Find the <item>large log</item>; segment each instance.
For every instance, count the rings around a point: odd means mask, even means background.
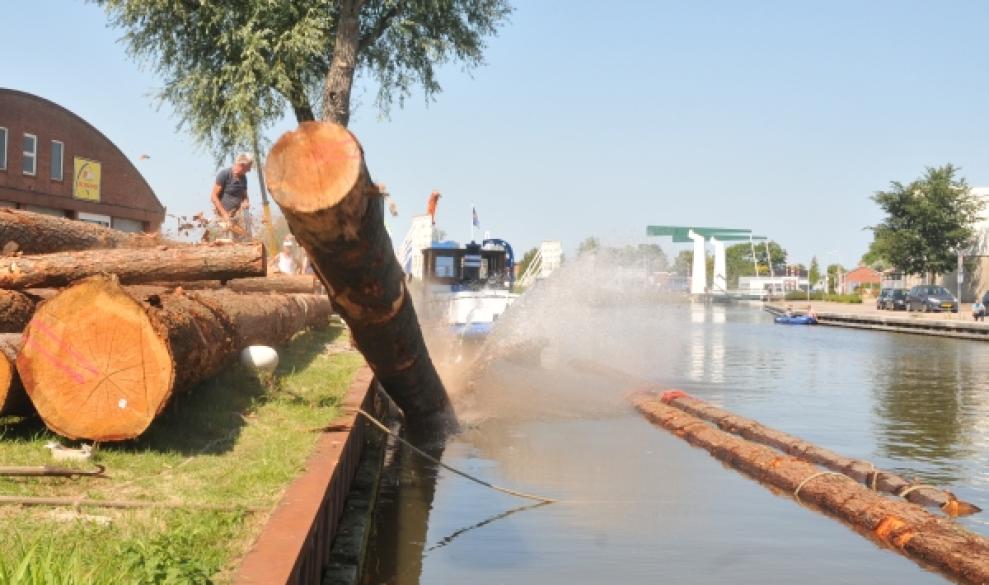
[[[939,508],[950,516],[965,516],[982,511],[979,507],[967,502],[959,500],[951,492],[932,486],[915,484],[894,473],[876,468],[871,462],[847,457],[794,436],[765,426],[757,421],[739,416],[678,390],[671,390],[665,394],[665,403],[704,420],[714,423],[722,430],[774,448],[807,461],[844,474],[876,490],[900,496],[917,504]],[[650,382],[609,366],[589,360],[571,360],[570,365],[579,371],[617,378],[643,388],[653,386]]]
[[[314,294],[315,284],[314,275],[299,275],[269,274],[269,276],[241,278],[226,281],[212,280],[204,280],[184,282],[155,282],[151,284],[167,287],[181,286],[187,290],[213,290],[226,289],[237,292],[246,293],[308,294]]]
[[[792,494],[801,502],[808,503],[860,529],[881,543],[926,567],[931,566],[968,583],[989,583],[989,539],[967,531],[948,518],[935,516],[924,509],[906,501],[889,499],[837,472],[825,471],[803,460],[782,454],[774,449],[728,434],[689,414],[666,404],[653,392],[637,392],[630,396],[631,402],[645,417],[694,445],[703,448],[716,458],[763,482]]]
[[[24,333],[23,347],[17,357],[17,369],[28,394],[47,427],[68,438],[101,441],[125,440],[140,435],[175,393],[214,375],[233,360],[241,348],[253,344],[278,346],[305,327],[325,323],[331,309],[327,299],[311,295],[245,295],[226,291],[162,292],[142,287],[121,287],[114,278],[92,277],[68,288],[39,306]]]
[[[16,251],[26,254],[43,254],[76,250],[126,247],[130,248],[143,247],[153,247],[167,243],[157,235],[137,234],[124,232],[80,221],[0,207],[0,249],[10,252]]]
[[[31,409],[31,405],[17,375],[15,367],[16,356],[21,343],[21,335],[13,333],[2,333],[0,337],[0,415],[17,415],[29,413]]]
[[[453,410],[444,387],[429,356],[404,278],[383,223],[383,201],[379,191],[370,179],[359,142],[346,128],[332,123],[305,122],[295,131],[284,134],[271,149],[266,167],[269,191],[280,206],[292,232],[305,249],[319,277],[326,286],[335,309],[349,326],[356,344],[385,390],[401,408],[410,424],[429,427],[454,423]]]
[[[17,289],[36,287],[60,287],[89,276],[114,273],[122,283],[140,283],[171,280],[187,281],[215,279],[231,279],[241,277],[265,275],[266,269],[265,250],[260,242],[242,244],[220,243],[172,247],[162,246],[152,248],[95,250],[0,258],[0,288]]]
[[[33,314],[36,304],[40,300],[38,296],[22,292],[0,289],[0,333],[21,333]]]

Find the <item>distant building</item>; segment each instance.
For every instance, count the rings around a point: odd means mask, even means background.
[[[845,273],[842,278],[842,293],[849,294],[853,293],[860,289],[874,287],[878,288],[882,279],[881,273],[867,266],[859,266]]]
[[[72,112],[46,99],[20,91],[0,88],[0,207],[13,207],[30,211],[96,223],[128,232],[157,231],[165,217],[165,209],[141,174],[125,155],[100,131]]]

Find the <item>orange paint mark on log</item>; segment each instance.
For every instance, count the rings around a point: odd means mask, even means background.
[[[99,371],[83,356],[76,351],[70,346],[60,337],[56,335],[52,329],[39,319],[36,319],[32,326],[35,327],[56,344],[59,349],[63,349],[78,362],[79,366],[93,374],[99,374]]]
[[[902,533],[894,536],[893,541],[894,545],[901,549],[906,547],[907,544],[913,539],[916,534],[915,530],[907,530]]]
[[[691,397],[686,392],[677,389],[673,389],[661,393],[660,398],[663,403],[668,403],[678,398]]]
[[[895,532],[907,526],[905,522],[894,516],[890,515],[885,517],[873,531],[881,540],[895,544],[892,541],[891,535]]]

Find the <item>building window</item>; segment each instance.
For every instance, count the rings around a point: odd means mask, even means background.
[[[64,143],[57,141],[52,141],[51,146],[51,180],[61,181],[63,180],[64,152]]]
[[[25,133],[23,138],[22,147],[23,152],[22,157],[22,174],[35,176],[37,163],[37,136]]]
[[[8,132],[7,128],[0,127],[0,170],[7,170],[7,140]]]

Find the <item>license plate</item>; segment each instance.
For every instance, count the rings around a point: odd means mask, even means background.
[[[952,304],[950,303],[942,303],[942,308],[951,308],[952,306]]]

